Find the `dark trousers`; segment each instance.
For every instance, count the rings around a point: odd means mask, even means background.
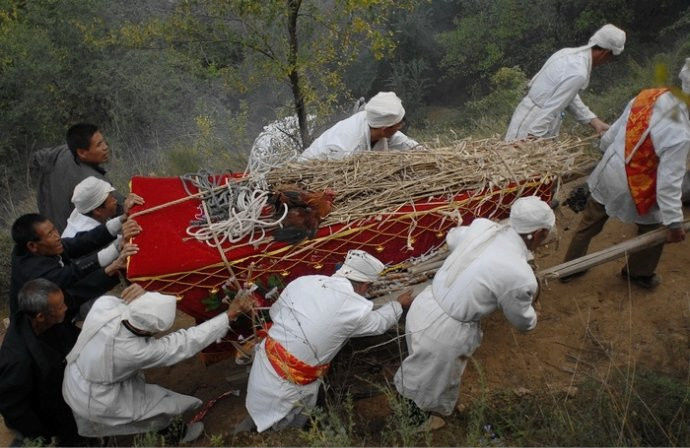
[[[587,252],[591,239],[595,236],[600,233],[609,216],[606,214],[605,207],[594,200],[590,196],[584,209],[582,218],[574,234],[565,256],[565,261],[569,261],[584,256]],[[663,243],[658,245],[630,254],[628,258],[628,269],[631,276],[650,276],[654,274],[663,250]],[[656,229],[662,225],[654,224],[647,225],[641,224],[637,224],[638,230],[638,235],[643,234]]]

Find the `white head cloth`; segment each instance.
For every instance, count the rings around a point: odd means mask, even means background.
[[[622,30],[611,24],[606,24],[594,33],[590,39],[588,45],[591,46],[595,45],[605,49],[611,50],[614,55],[618,55],[623,52],[626,39],[626,33]]]
[[[375,128],[382,128],[392,126],[402,121],[405,114],[405,110],[402,105],[401,101],[394,92],[379,92],[369,100],[365,107],[367,121],[370,127]]]
[[[376,281],[385,267],[385,265],[375,257],[364,251],[360,250],[350,250],[347,255],[345,260],[342,266],[334,275],[347,278],[354,281],[370,283]]]
[[[685,63],[680,72],[679,75],[682,85],[682,89],[685,93],[690,94],[690,58],[686,58]]]
[[[509,221],[512,228],[519,234],[528,234],[541,229],[551,229],[555,223],[555,216],[553,211],[547,203],[535,196],[529,196],[520,198],[514,202],[511,208]]]
[[[176,301],[176,297],[153,292],[147,292],[127,305],[124,317],[134,328],[144,331],[155,333],[167,330],[173,325],[175,319]]]
[[[73,195],[71,200],[78,212],[82,214],[87,214],[104,203],[108,196],[114,189],[109,183],[93,176],[90,176],[80,182],[74,189]]]

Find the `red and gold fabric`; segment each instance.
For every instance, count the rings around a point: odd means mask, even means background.
[[[269,361],[278,375],[284,379],[298,385],[306,385],[315,381],[324,375],[328,370],[331,364],[326,364],[315,366],[308,365],[291,354],[278,342],[268,335],[265,340],[265,351]]]
[[[625,165],[628,185],[638,213],[643,216],[656,202],[656,180],[659,161],[649,132],[633,155],[631,160]],[[654,104],[660,95],[668,91],[668,87],[642,90],[633,101],[626,127],[625,152],[625,158],[628,159],[649,127]]]
[[[384,214],[347,223],[322,225],[315,238],[293,245],[272,240],[256,246],[246,241],[223,245],[224,253],[239,281],[253,283],[268,291],[278,284],[284,285],[303,275],[332,275],[351,249],[366,250],[391,267],[420,256],[445,244],[446,232],[457,224],[458,217],[467,225],[476,217],[500,219],[508,216],[512,202],[519,197],[536,195],[549,202],[553,189],[553,177],[537,175],[533,178],[516,184],[512,182],[479,190],[461,191],[452,196],[424,198]],[[196,197],[186,201],[179,200],[189,195],[179,178],[133,177],[130,189],[146,199],[146,204],[134,206],[133,213],[155,208],[152,212],[135,217],[144,230],[132,241],[139,246],[139,252],[129,260],[127,273],[130,280],[138,283],[146,289],[181,296],[178,309],[192,316],[200,323],[221,312],[221,290],[228,278],[228,270],[217,249],[188,237],[186,228],[199,212],[200,201]],[[230,341],[253,335],[256,330],[237,321],[222,344],[213,344],[204,350],[201,358],[208,364],[231,356],[233,347]],[[270,306],[270,300],[259,300],[260,306]],[[219,181],[227,177],[238,177],[242,174],[218,176]],[[215,301],[208,301],[215,290]],[[197,190],[190,186],[191,194]]]

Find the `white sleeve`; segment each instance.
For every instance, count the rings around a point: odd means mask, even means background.
[[[632,101],[630,101],[624,110],[624,111],[614,123],[610,127],[601,138],[599,147],[602,154],[605,153],[609,146],[612,144],[619,132],[621,132],[621,127],[626,127],[629,114],[628,114]]]
[[[114,241],[106,247],[97,253],[97,257],[100,267],[106,267],[118,258],[119,254],[118,246],[121,240],[121,236],[119,234],[115,241]]]
[[[575,119],[579,122],[585,124],[589,123],[593,118],[596,118],[596,116],[584,103],[580,97],[577,93],[568,106],[568,110],[573,114]]]
[[[568,107],[585,84],[586,80],[582,76],[574,75],[563,80],[556,88],[551,97],[546,100],[530,126],[529,134],[538,137],[546,135],[554,118]]]
[[[686,109],[680,106],[671,94],[663,94],[656,102],[650,122],[652,143],[659,158],[657,173],[656,198],[661,213],[662,223],[666,226],[683,221],[683,212],[681,199],[683,179],[685,175],[688,153],[690,149],[690,122],[688,121]]]
[[[529,284],[509,290],[498,299],[498,304],[508,321],[517,328],[522,331],[528,331],[534,329],[537,323],[537,316],[532,304],[536,289],[534,285]]]
[[[418,142],[408,137],[402,132],[398,131],[392,136],[388,140],[388,148],[391,150],[408,150],[420,146]]]
[[[360,336],[370,336],[382,334],[394,325],[399,319],[402,314],[402,307],[398,301],[392,301],[385,304],[376,310],[371,311],[365,314],[361,319],[351,336],[355,337]]]
[[[219,315],[199,325],[186,329],[179,330],[158,339],[149,338],[145,354],[147,358],[139,360],[138,368],[142,369],[173,365],[195,355],[213,342],[225,335],[229,327],[229,320],[226,312]]]
[[[690,145],[690,141],[684,141],[663,149],[659,157],[659,163],[657,176],[656,195],[657,202],[662,216],[662,223],[667,226],[673,223],[677,223],[682,222],[684,218],[681,199],[683,181],[686,171],[686,161]]]

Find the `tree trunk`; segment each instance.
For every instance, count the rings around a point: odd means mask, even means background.
[[[308,130],[307,115],[297,64],[298,47],[297,32],[297,25],[298,13],[301,6],[301,0],[287,0],[288,12],[289,57],[288,55],[289,71],[288,75],[290,82],[294,100],[294,105],[298,120],[301,139],[303,148],[308,147],[311,142],[311,137]]]

